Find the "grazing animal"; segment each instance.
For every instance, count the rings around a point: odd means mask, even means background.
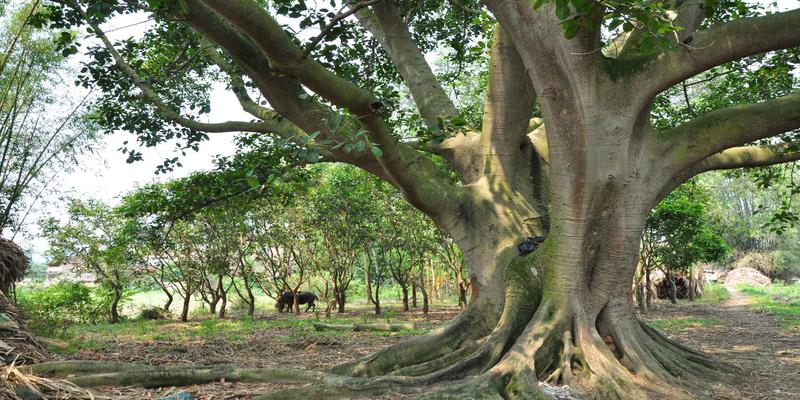
[[[280,313],[283,313],[285,306],[289,311],[293,307],[294,301],[294,292],[284,292],[279,298],[275,305],[276,309],[278,309]],[[305,311],[307,312],[312,308],[316,310],[315,304],[314,302],[318,299],[316,295],[312,293],[308,292],[298,292],[298,298],[299,296],[298,302],[300,305],[304,304],[308,304],[308,305]]]

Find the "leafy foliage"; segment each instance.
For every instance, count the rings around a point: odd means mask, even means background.
[[[656,264],[672,272],[685,271],[693,264],[697,262],[709,262],[720,261],[729,250],[727,246],[716,232],[714,221],[710,220],[706,210],[707,196],[699,186],[693,183],[689,183],[674,191],[653,210],[647,220],[643,241],[643,251],[647,253],[644,257],[652,258]]]
[[[33,290],[29,289],[18,289],[17,302],[25,312],[28,318],[27,323],[32,330],[40,334],[49,334],[56,333],[68,326],[75,324],[96,323],[105,319],[107,315],[103,306],[103,296],[93,295],[93,290],[83,284],[68,282],[60,282],[50,286]]]

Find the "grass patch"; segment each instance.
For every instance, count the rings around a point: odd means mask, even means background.
[[[649,323],[652,327],[660,330],[677,331],[689,328],[701,326],[713,326],[724,325],[723,321],[715,319],[690,317],[685,318],[656,320]]]
[[[221,319],[211,318],[183,323],[175,320],[131,320],[116,324],[86,324],[70,326],[55,337],[67,343],[65,347],[60,348],[53,346],[53,351],[63,354],[73,354],[83,349],[96,349],[113,344],[156,341],[177,343],[224,338],[233,343],[241,343],[247,341],[249,337],[257,331],[273,331],[277,339],[287,342],[301,342],[310,337],[349,337],[352,332],[338,331],[317,332],[312,325],[317,319],[300,319],[290,316],[273,319]],[[333,324],[351,324],[364,322],[364,317],[334,317],[323,321]],[[398,335],[407,336],[427,333],[427,329],[417,329],[413,330],[397,332]]]
[[[750,297],[753,301],[752,308],[757,311],[767,312],[777,317],[783,326],[791,329],[800,328],[800,284],[796,284],[787,286],[774,284],[765,286],[737,285],[737,289]]]
[[[704,286],[703,290],[703,294],[699,301],[703,303],[719,303],[724,301],[728,299],[730,295],[727,289],[723,284],[715,283],[709,283]]]

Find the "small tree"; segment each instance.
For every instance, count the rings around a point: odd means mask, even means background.
[[[676,291],[673,272],[687,272],[691,265],[698,262],[712,262],[722,260],[729,248],[715,231],[715,226],[706,211],[706,196],[701,187],[693,183],[688,183],[672,193],[654,209],[648,219],[642,242],[641,265],[641,274],[644,278],[648,299],[650,298],[650,273],[654,267],[662,268],[670,288],[670,300],[676,304]]]
[[[109,291],[112,298],[109,305],[109,322],[114,323],[119,321],[121,304],[124,293],[132,277],[133,266],[137,259],[136,253],[132,251],[132,241],[126,221],[117,213],[105,204],[92,200],[86,201],[71,199],[68,208],[68,220],[63,223],[54,218],[45,219],[40,222],[43,233],[48,239],[50,247],[48,251],[54,262],[64,262],[68,260],[76,260],[74,264],[81,270],[96,274],[101,287]]]

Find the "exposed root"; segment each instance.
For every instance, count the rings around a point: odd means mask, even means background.
[[[414,330],[414,323],[398,323],[394,324],[384,323],[362,324],[329,324],[316,322],[312,324],[317,331],[326,331],[330,330],[337,331],[352,331],[356,332],[371,331],[384,331],[395,332],[405,330]]]
[[[478,302],[473,302],[464,312],[446,325],[433,331],[426,335],[409,339],[401,343],[396,344],[362,359],[342,364],[333,368],[332,372],[336,374],[367,377],[388,374],[406,367],[414,366],[449,355],[459,350],[466,343],[473,342],[490,333],[493,326],[497,321],[489,306]]]
[[[536,262],[534,257],[517,257],[515,248],[511,248],[500,257],[508,260],[504,275],[504,300],[502,313],[496,318],[495,306],[479,299],[472,302],[465,312],[448,325],[427,335],[388,348],[365,359],[341,365],[333,369],[333,373],[355,376],[371,376],[386,375],[394,381],[406,383],[430,384],[440,380],[460,378],[485,371],[497,363],[534,313],[539,305],[541,282],[531,271],[531,265]]]
[[[563,347],[558,365],[555,369],[544,381],[549,383],[555,384],[572,385],[574,377],[573,368],[573,363],[580,363],[580,370],[586,370],[586,365],[579,349],[574,346],[571,332],[567,329],[562,336]]]
[[[211,367],[207,366],[191,367],[186,366],[154,367],[130,363],[81,361],[67,361],[63,362],[51,362],[30,366],[29,371],[63,377],[75,384],[82,387],[121,386],[135,386],[147,388],[202,384],[224,379],[231,382],[262,383],[266,382],[296,384],[327,381],[338,385],[348,378],[317,372],[289,369],[243,369],[226,366]]]
[[[642,322],[641,325],[644,332],[651,341],[651,352],[664,366],[671,365],[670,371],[676,376],[697,381],[701,387],[705,385],[709,377],[725,382],[732,382],[743,372],[735,366],[713,359],[707,355],[669,339],[659,332]]]

